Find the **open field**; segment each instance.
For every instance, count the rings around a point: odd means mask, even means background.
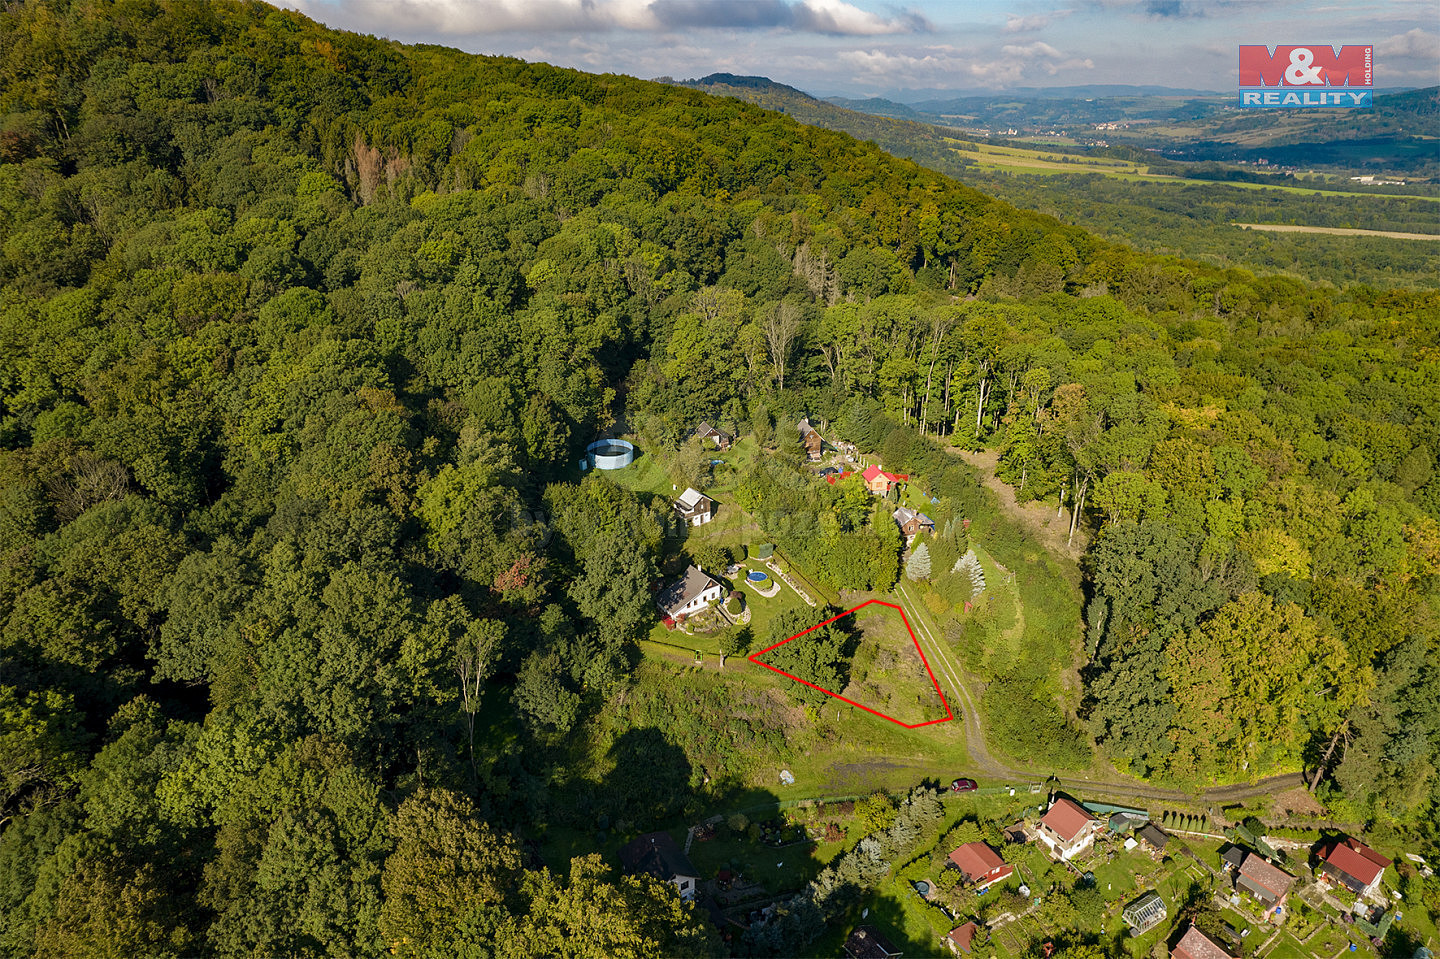
[[[947,714],[914,643],[899,613],[885,606],[871,605],[855,614],[856,625],[863,633],[853,661],[849,684],[843,692],[847,698],[884,713],[902,723],[911,725],[944,719]]]
[[[1310,187],[1279,182],[1271,184],[1194,178],[1151,172],[1148,166],[1111,158],[1060,153],[1038,149],[993,146],[989,144],[972,149],[955,147],[955,153],[986,171],[1039,174],[1067,173],[1071,174],[1098,173],[1118,180],[1186,185],[1224,186],[1250,190],[1275,190],[1306,195],[1358,197],[1381,197],[1440,201],[1439,197],[1352,191],[1320,190]],[[1382,237],[1390,234],[1376,233]]]
[[[1273,224],[1235,223],[1233,225],[1246,229],[1274,232],[1316,233],[1346,236],[1369,236],[1399,239],[1422,240],[1440,240],[1440,234],[1427,234],[1359,229]]]

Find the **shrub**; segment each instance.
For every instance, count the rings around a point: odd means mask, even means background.
[[[743,814],[738,812],[730,815],[727,819],[727,824],[732,831],[738,834],[746,832],[750,823],[748,817]]]
[[[937,889],[942,893],[947,893],[957,885],[961,878],[961,874],[958,869],[946,868],[940,871],[935,883]]]
[[[753,844],[759,842],[762,834],[760,825],[757,823],[751,823],[746,830],[746,834],[749,841]]]
[[[866,834],[878,833],[887,829],[895,822],[897,811],[894,798],[883,792],[877,792],[856,804],[856,814]]]

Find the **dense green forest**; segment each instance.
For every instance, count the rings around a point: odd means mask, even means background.
[[[1137,774],[1190,783],[1236,781],[1311,764],[1340,737],[1321,796],[1343,816],[1419,837],[1439,813],[1440,598],[1440,293],[1326,288],[1136,252],[1001,202],[846,136],[699,91],[343,34],[259,3],[91,2],[12,5],[0,19],[0,838],[0,955],[717,955],[726,947],[669,885],[616,875],[595,855],[542,864],[532,840],[547,827],[593,831],[599,812],[639,828],[703,810],[726,754],[779,734],[757,713],[706,743],[672,734],[681,701],[637,682],[637,638],[654,620],[650,586],[681,549],[672,509],[572,467],[586,442],[622,424],[658,447],[678,445],[704,417],[767,441],[741,486],[756,512],[799,513],[794,422],[804,412],[946,496],[953,517],[979,502],[973,476],[944,446],[999,448],[1004,477],[1094,537],[1085,565],[1083,704],[1012,719],[1010,750],[1063,736],[1069,758],[1100,755]],[[840,487],[814,515],[817,535],[894,560],[894,525]],[[811,571],[828,589],[889,589],[895,563],[820,562]],[[760,935],[729,948],[763,956],[794,945]],[[934,798],[907,802],[928,824]]]
[[[1342,287],[1358,282],[1384,287],[1435,287],[1440,280],[1440,258],[1432,242],[1393,238],[1247,231],[1233,223],[1264,223],[1436,234],[1440,208],[1429,185],[1372,187],[1286,178],[1213,163],[1177,163],[1133,146],[1119,145],[1091,150],[1046,145],[1047,153],[1120,158],[1164,176],[1220,180],[1236,176],[1267,185],[1302,186],[1311,192],[1111,177],[1081,170],[1034,173],[983,170],[956,150],[976,145],[954,131],[916,120],[863,113],[813,98],[793,88],[759,78],[731,77],[722,73],[686,84],[784,112],[804,123],[844,131],[1021,208],[1040,212],[1141,250]],[[1381,98],[1418,103],[1410,110],[1433,109],[1434,90]],[[1414,197],[1341,195],[1336,191],[1425,192]],[[1317,136],[1312,118],[1289,119]],[[995,139],[989,145],[1015,145],[1016,141]]]

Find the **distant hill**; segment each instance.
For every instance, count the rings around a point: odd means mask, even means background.
[[[922,115],[910,106],[883,98],[872,98],[856,100],[839,97],[827,97],[824,101],[840,108],[868,114],[915,120],[923,119]]]
[[[955,176],[967,163],[954,152],[946,137],[956,133],[930,122],[896,117],[882,109],[883,100],[853,101],[856,105],[869,105],[869,110],[851,108],[816,98],[795,88],[766,78],[718,73],[698,79],[668,82],[720,96],[729,96],[784,113],[805,124],[845,132],[860,139],[871,141],[893,155],[911,159],[940,172]],[[904,111],[909,109],[897,104],[889,104]]]

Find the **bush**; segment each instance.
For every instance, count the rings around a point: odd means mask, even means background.
[[[887,829],[895,822],[897,811],[894,798],[883,792],[877,792],[856,804],[856,814],[865,834],[871,834],[881,832]]]
[[[746,834],[749,841],[753,844],[759,842],[762,834],[761,828],[758,823],[751,823],[746,830]]]
[[[729,816],[726,821],[728,826],[734,833],[739,834],[745,833],[750,823],[748,817],[742,813],[737,812]]]

